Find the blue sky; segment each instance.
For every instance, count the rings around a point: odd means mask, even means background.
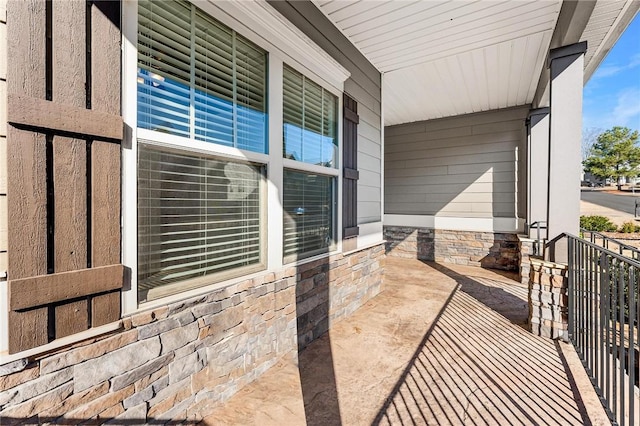
[[[583,111],[583,128],[588,129],[598,128],[605,130],[617,125],[629,127],[634,130],[640,130],[640,14],[638,14],[620,38],[584,88]]]

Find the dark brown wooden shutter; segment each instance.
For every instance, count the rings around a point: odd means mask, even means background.
[[[359,173],[357,169],[357,141],[359,117],[357,113],[357,102],[344,93],[343,102],[343,239],[356,237],[359,233],[359,229],[357,225],[357,182],[359,178]]]
[[[114,321],[120,318],[120,290],[123,284],[124,270],[120,258],[120,143],[124,132],[120,109],[121,74],[120,31],[120,3],[107,1],[26,0],[7,3],[8,98],[7,164],[8,172],[8,222],[9,352],[14,353],[48,343],[55,339]]]

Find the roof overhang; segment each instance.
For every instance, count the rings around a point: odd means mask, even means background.
[[[570,1],[554,0],[525,1],[521,0],[489,0],[417,1],[395,0],[313,0],[316,5],[383,75],[383,93],[385,126],[522,105],[544,106],[548,101],[548,73],[546,61],[549,49],[587,40],[588,49],[585,55],[585,83],[640,8],[640,2],[631,0]]]

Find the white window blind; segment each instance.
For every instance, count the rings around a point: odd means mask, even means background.
[[[285,65],[284,69],[283,90],[283,107],[284,157],[299,161],[333,168],[337,167],[337,110],[338,98],[300,73]]]
[[[334,244],[335,236],[335,228],[334,221],[336,204],[335,199],[335,178],[326,176],[285,169],[284,174],[284,233],[283,242],[285,259],[289,260],[311,256],[329,251]]]
[[[138,144],[138,283],[139,299],[143,301],[180,291],[189,285],[182,281],[230,271],[234,276],[245,274],[252,265],[262,268],[261,234],[262,230],[261,207],[261,185],[265,167],[198,155],[168,151],[143,143]],[[180,288],[171,289],[161,288],[177,281],[181,281]]]
[[[175,0],[167,1],[140,0],[138,26],[138,126],[144,128],[262,153],[266,153],[267,107],[266,81],[267,61],[266,52],[187,2]]]

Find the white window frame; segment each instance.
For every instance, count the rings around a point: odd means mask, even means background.
[[[204,293],[283,267],[283,170],[287,168],[336,177],[336,244],[333,253],[342,249],[340,232],[342,221],[341,207],[342,187],[341,168],[323,167],[283,158],[283,67],[284,63],[322,86],[338,98],[337,130],[338,134],[338,165],[342,164],[342,95],[349,72],[339,64],[296,27],[263,0],[248,2],[216,2],[200,0],[189,1],[261,48],[268,52],[267,76],[268,92],[268,154],[258,153],[153,131],[137,128],[137,34],[138,0],[124,0],[122,11],[123,52],[122,77],[123,118],[126,129],[122,155],[122,262],[129,270],[128,276],[130,280],[122,294],[122,311],[124,315]],[[161,146],[178,148],[234,160],[247,161],[267,165],[266,209],[263,216],[266,220],[267,238],[262,244],[266,244],[266,270],[215,283],[143,303],[138,303],[137,274],[137,140],[144,140]],[[298,261],[307,262],[329,254],[325,254]]]

